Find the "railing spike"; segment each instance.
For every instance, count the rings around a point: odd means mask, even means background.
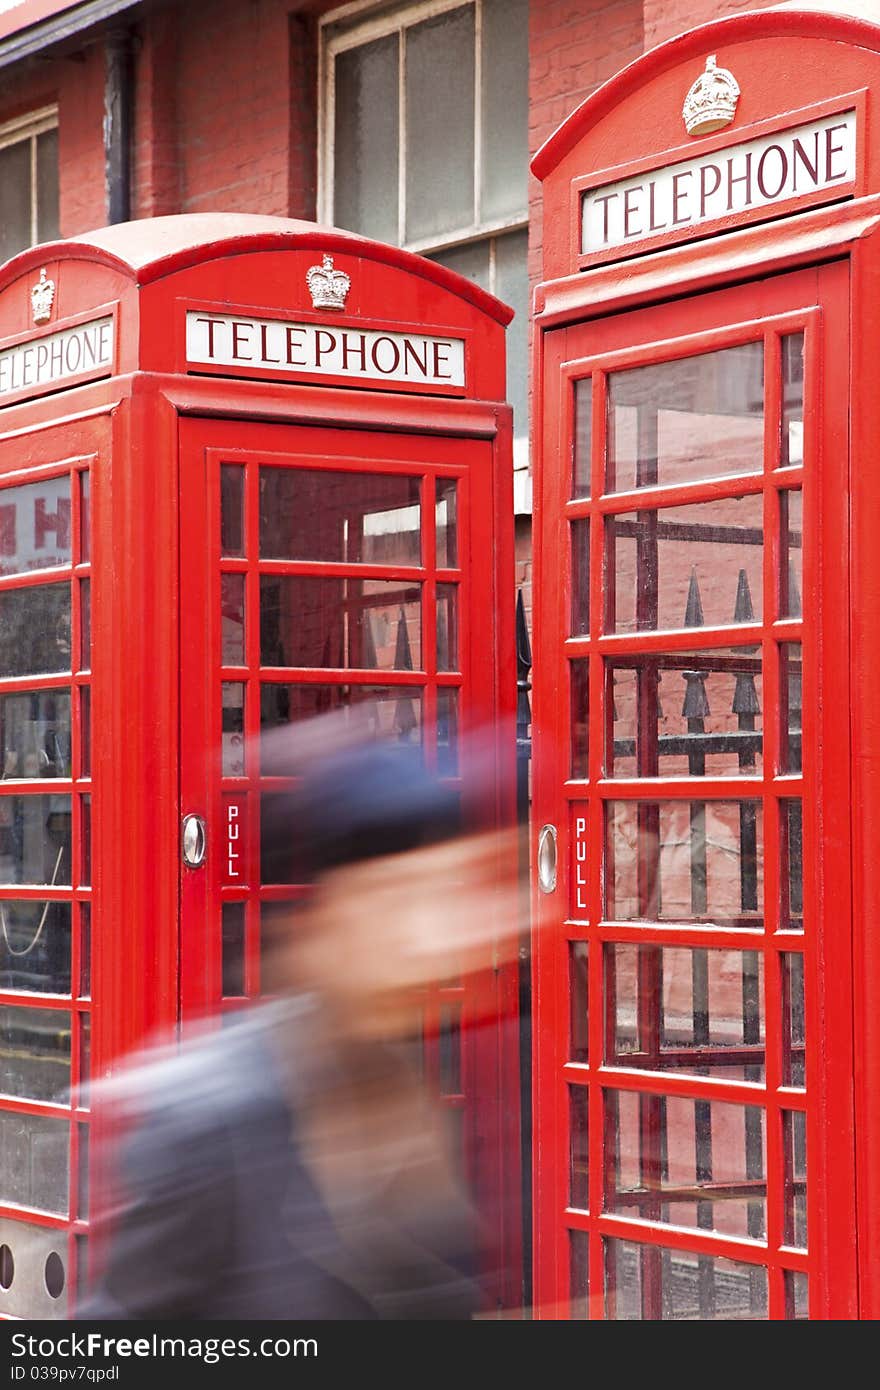
[[[746,569],[740,569],[738,577],[734,614],[734,620],[737,624],[752,623],[755,618]]]
[[[699,587],[696,570],[694,566],[691,571],[684,621],[684,627],[699,627],[705,624]]]
[[[695,671],[687,671],[682,673],[686,684],[686,689],[682,712],[682,717],[692,720],[697,719],[701,720],[709,717],[711,712],[705,686],[706,673]]]

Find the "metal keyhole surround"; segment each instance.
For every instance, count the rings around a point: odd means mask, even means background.
[[[204,861],[206,850],[206,827],[204,819],[195,814],[188,814],[182,820],[182,856],[184,864],[190,868],[199,868]]]
[[[540,831],[538,839],[537,860],[538,886],[543,893],[548,894],[555,890],[557,881],[557,831],[555,826],[551,824],[545,824]]]

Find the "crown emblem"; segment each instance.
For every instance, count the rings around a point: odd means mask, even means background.
[[[705,69],[689,89],[683,105],[682,115],[689,135],[708,134],[733,122],[740,91],[738,84],[729,70],[717,67],[715,54],[707,57]]]
[[[334,268],[333,256],[324,253],[322,266],[313,266],[307,271],[306,278],[314,309],[344,309],[346,297],[349,291],[351,283],[350,277],[344,271]]]
[[[34,323],[39,325],[48,322],[50,318],[55,295],[55,281],[47,278],[46,269],[42,268],[40,272],[40,280],[31,288],[32,315]]]

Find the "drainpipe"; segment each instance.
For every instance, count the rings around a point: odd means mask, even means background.
[[[103,127],[107,221],[111,224],[131,220],[131,153],[133,114],[133,87],[132,36],[128,29],[110,33],[105,43],[105,78]]]

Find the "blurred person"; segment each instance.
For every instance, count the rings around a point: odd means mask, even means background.
[[[263,908],[263,978],[271,1000],[251,1007],[222,1028],[148,1061],[116,1085],[118,1116],[127,1132],[121,1160],[122,1199],[110,1214],[103,1273],[78,1314],[79,1319],[464,1319],[479,1313],[482,1247],[477,1216],[459,1179],[439,1112],[429,1100],[408,1053],[420,1023],[420,988],[483,967],[497,938],[499,836],[486,832],[460,836],[457,797],[427,773],[416,750],[376,742],[327,750],[326,728],[294,791],[268,800],[261,841],[267,881],[308,884],[303,900]],[[517,917],[512,897],[502,905],[515,950]]]

